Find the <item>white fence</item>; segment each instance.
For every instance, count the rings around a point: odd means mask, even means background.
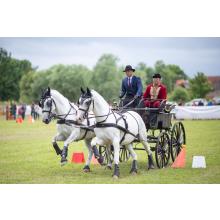
[[[174,111],[175,113],[176,119],[220,119],[220,106],[176,106]]]

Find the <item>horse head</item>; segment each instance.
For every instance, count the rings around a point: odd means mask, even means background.
[[[54,116],[55,114],[56,104],[51,95],[51,90],[49,86],[47,89],[42,92],[41,98],[39,102],[39,105],[42,109],[42,120],[45,124],[49,124]]]
[[[93,97],[91,92],[89,88],[87,88],[85,92],[82,87],[81,89],[81,95],[78,101],[78,105],[79,107],[77,113],[76,119],[78,122],[82,122],[87,116],[89,111],[93,110],[92,109]]]

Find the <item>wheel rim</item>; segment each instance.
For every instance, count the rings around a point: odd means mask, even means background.
[[[130,154],[128,150],[123,146],[124,147],[120,148],[119,158],[120,162],[124,162],[128,161],[128,160],[130,156]]]
[[[167,166],[169,162],[170,154],[170,140],[168,134],[166,132],[162,132],[158,137],[155,153],[156,161],[158,168],[162,168]]]
[[[100,155],[104,158],[103,159],[104,164],[108,164],[109,163],[106,151],[106,147],[102,146],[99,146],[99,151]],[[111,162],[112,164],[113,158],[113,153],[112,150],[110,156]]]
[[[180,122],[176,122],[178,123],[175,123],[172,129],[171,138],[171,155],[173,162],[177,156],[180,152],[182,147],[182,145],[186,143],[185,132],[185,130],[183,124]]]

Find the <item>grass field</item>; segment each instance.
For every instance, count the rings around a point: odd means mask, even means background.
[[[60,166],[60,158],[56,155],[51,143],[51,139],[56,132],[56,127],[54,122],[48,125],[43,124],[40,120],[30,125],[27,120],[22,124],[17,124],[13,121],[6,121],[0,117],[0,183],[107,183],[196,183],[220,183],[220,120],[198,121],[183,121],[186,131],[187,145],[186,152],[187,150],[186,167],[183,169],[174,169],[169,167],[162,169],[157,169],[149,171],[146,170],[147,154],[143,151],[137,151],[138,155],[138,165],[139,171],[136,176],[129,175],[131,160],[120,164],[120,169],[121,175],[119,180],[113,180],[111,176],[112,171],[106,170],[102,167],[98,165],[91,165],[92,173],[82,173],[83,164],[75,164],[69,163],[63,167]],[[193,155],[204,155],[206,159],[207,169],[191,169]],[[72,143],[69,148],[69,162],[73,151],[83,151],[87,158],[87,151],[83,141]],[[58,144],[62,147],[62,142]]]

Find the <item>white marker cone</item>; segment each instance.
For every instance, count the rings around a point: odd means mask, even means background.
[[[205,157],[203,156],[193,156],[192,168],[206,168],[206,164]]]

